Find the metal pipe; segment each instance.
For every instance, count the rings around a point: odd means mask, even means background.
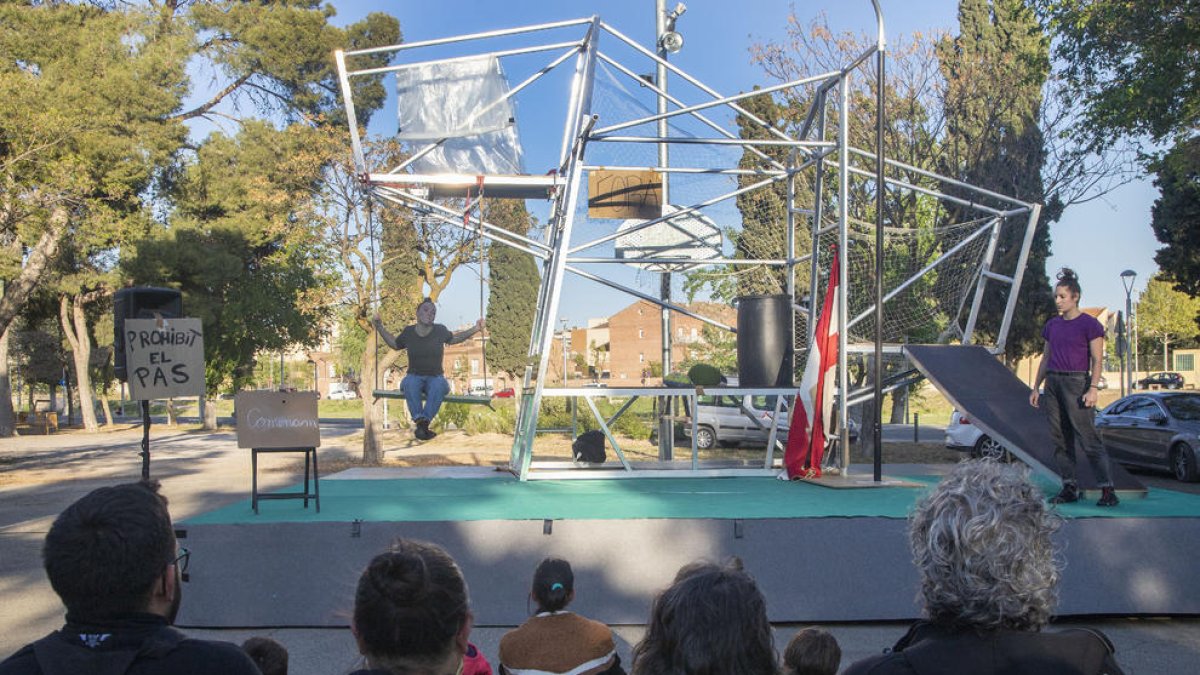
[[[885,159],[885,164],[922,175],[948,184],[975,192],[996,199],[1028,208],[1032,208],[1034,204],[1020,200],[951,178],[895,160]],[[872,160],[876,159],[875,154],[855,148],[851,148],[852,153]]]
[[[780,181],[779,177],[773,177],[744,187],[684,208],[668,215],[652,219],[619,233],[615,232],[579,245],[570,249],[568,253],[574,253],[584,250],[663,222],[673,218],[698,211],[703,208],[737,196],[753,190]]]
[[[656,93],[660,94],[676,105],[682,107],[683,103],[675,97],[669,95],[665,90],[661,90],[656,86],[647,82],[628,68],[601,52],[599,56],[601,60],[616,68],[620,72],[637,81],[640,86],[648,87]],[[701,114],[694,113],[694,117],[706,125],[727,138],[738,138],[733,133]],[[746,147],[760,158],[781,169],[783,165],[756,148]]]
[[[471,34],[413,42],[387,46],[347,51],[347,55],[352,56],[368,55],[393,51],[402,51],[425,47],[521,34],[586,24],[593,23],[596,17],[591,17],[540,24],[508,29],[502,29]]]
[[[877,72],[876,91],[877,95],[876,126],[876,212],[875,291],[876,305],[875,309],[874,396],[873,440],[875,449],[873,466],[874,480],[879,483],[882,479],[882,413],[883,345],[884,267],[883,249],[884,241],[883,217],[887,184],[884,176],[885,92],[885,76],[886,54],[883,45],[879,43],[877,54]],[[882,19],[878,4],[874,2],[879,20],[882,28]]]
[[[916,273],[912,275],[903,283],[898,286],[884,297],[884,302],[893,298],[915,283],[928,272],[989,230],[989,227],[982,227],[943,253]],[[872,305],[849,322],[847,329],[858,323],[875,311],[876,307]]]
[[[462,222],[464,214],[439,204],[413,195],[397,188],[376,185],[373,191],[381,197],[411,208],[413,204],[448,223],[467,229]],[[545,244],[482,220],[483,227],[492,240],[514,245],[510,242],[504,241],[505,238],[510,238],[526,245],[534,250],[527,251],[539,257],[546,257],[553,250]],[[476,226],[481,220],[475,216],[468,216]],[[475,228],[469,228],[473,233]]]
[[[568,265],[566,270],[580,277],[600,283],[614,289],[622,291],[639,298],[660,306],[664,306],[663,301],[655,297],[606,278],[598,276],[572,266]],[[735,333],[738,332],[736,328],[698,314],[682,306],[671,304],[665,306],[671,310],[696,319],[713,326]]]
[[[1041,211],[1041,204],[1035,204],[1031,210],[1025,235],[1016,265],[1000,328],[997,344],[998,349],[1004,349],[1007,341],[1008,332],[1010,328],[1026,266],[1031,249]]]
[[[847,400],[849,389],[847,354],[847,333],[846,329],[848,305],[847,272],[848,265],[849,167],[849,83],[847,77],[841,77],[839,89],[839,117],[838,140],[839,145],[838,238],[839,275],[837,292],[838,306],[838,362],[839,404],[838,412],[843,471],[848,474],[850,464],[849,457],[848,410]]]
[[[602,134],[658,120],[662,120],[700,110],[712,108],[774,92],[836,77],[838,73],[834,72],[829,72],[776,85],[717,99],[712,101],[685,107],[669,112],[664,112],[654,115],[623,122],[596,130],[596,134]]]
[[[363,175],[367,171],[363,149],[359,133],[355,108],[353,101],[352,91],[346,71],[345,52],[339,49],[334,54],[344,106],[347,114],[347,118],[352,147],[353,158],[357,172]]]
[[[488,58],[500,58],[569,48],[568,54],[578,50],[581,43],[577,41],[570,41],[529,47],[517,48],[451,58],[439,59],[365,69],[349,72],[348,76],[364,76],[404,71],[428,65],[436,65],[459,63]]]
[[[657,56],[618,31],[607,23],[601,22],[602,28],[635,50],[640,52],[656,62],[661,61]],[[720,94],[692,76],[664,61],[663,64],[672,72],[684,80],[711,96],[720,97]],[[734,104],[729,104],[734,111],[745,116],[750,120],[762,126],[777,137],[789,140],[789,136],[738,105]]]
[[[810,148],[823,147],[832,149],[836,146],[832,143],[814,141],[755,139],[695,138],[697,137],[675,137],[665,144],[722,145],[730,145],[751,147],[760,146]],[[639,136],[628,136],[594,135],[589,140],[597,142],[654,143],[662,143],[661,139],[657,137]]]

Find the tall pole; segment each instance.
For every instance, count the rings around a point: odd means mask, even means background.
[[[667,271],[661,275],[660,295],[663,302],[661,310],[661,353],[662,375],[664,379],[671,371],[671,316],[667,306],[671,300],[671,273]],[[673,423],[670,413],[671,397],[659,397],[659,459],[665,461],[673,458]],[[655,37],[658,56],[664,61],[669,57],[662,38],[668,29],[666,0],[656,0],[656,28]],[[667,87],[668,68],[660,61],[656,66],[656,82],[659,93],[657,99],[657,113],[662,115],[668,112]],[[669,150],[667,142],[659,142],[658,147],[658,163],[660,167],[669,167]],[[669,173],[663,173],[661,193],[664,211],[669,203]],[[660,139],[666,139],[668,132],[668,123],[665,117],[657,121],[657,134]]]
[[[885,52],[880,39],[877,61],[878,67],[876,88],[877,92],[876,127],[876,191],[875,286],[874,383],[873,391],[874,407],[872,426],[874,455],[873,460],[873,480],[878,482],[882,481],[882,412],[883,402],[882,383],[884,371],[883,356],[884,251],[884,215],[886,183],[884,173],[885,95]]]
[[[1136,352],[1137,338],[1134,330],[1131,295],[1136,279],[1136,272],[1130,268],[1120,274],[1121,280],[1126,292],[1125,327],[1125,334],[1132,337],[1132,345],[1126,344],[1126,360],[1129,365],[1126,369],[1125,375],[1127,379],[1122,383],[1131,394],[1134,388],[1134,374],[1137,370],[1137,361]],[[1130,358],[1130,349],[1133,349],[1132,358]]]

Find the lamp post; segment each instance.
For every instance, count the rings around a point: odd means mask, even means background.
[[[1137,273],[1131,269],[1125,269],[1120,275],[1126,294],[1126,308],[1125,312],[1126,320],[1126,334],[1129,334],[1132,326],[1131,293],[1136,279]],[[1131,367],[1126,368],[1126,379],[1123,383],[1123,388],[1130,392],[1133,392],[1133,371],[1137,366],[1128,360],[1128,356],[1130,345],[1127,344],[1125,362],[1130,363]]]

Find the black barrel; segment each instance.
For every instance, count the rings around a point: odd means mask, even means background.
[[[792,312],[790,296],[785,294],[773,295],[751,295],[738,297],[737,347],[739,387],[793,387],[793,375]]]

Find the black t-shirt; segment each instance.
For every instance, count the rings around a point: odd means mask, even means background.
[[[98,622],[69,621],[63,628],[23,648],[0,664],[0,675],[205,675],[261,675],[257,666],[239,647],[231,643],[191,639],[168,625],[164,618],[150,614],[133,614],[110,621]]]

